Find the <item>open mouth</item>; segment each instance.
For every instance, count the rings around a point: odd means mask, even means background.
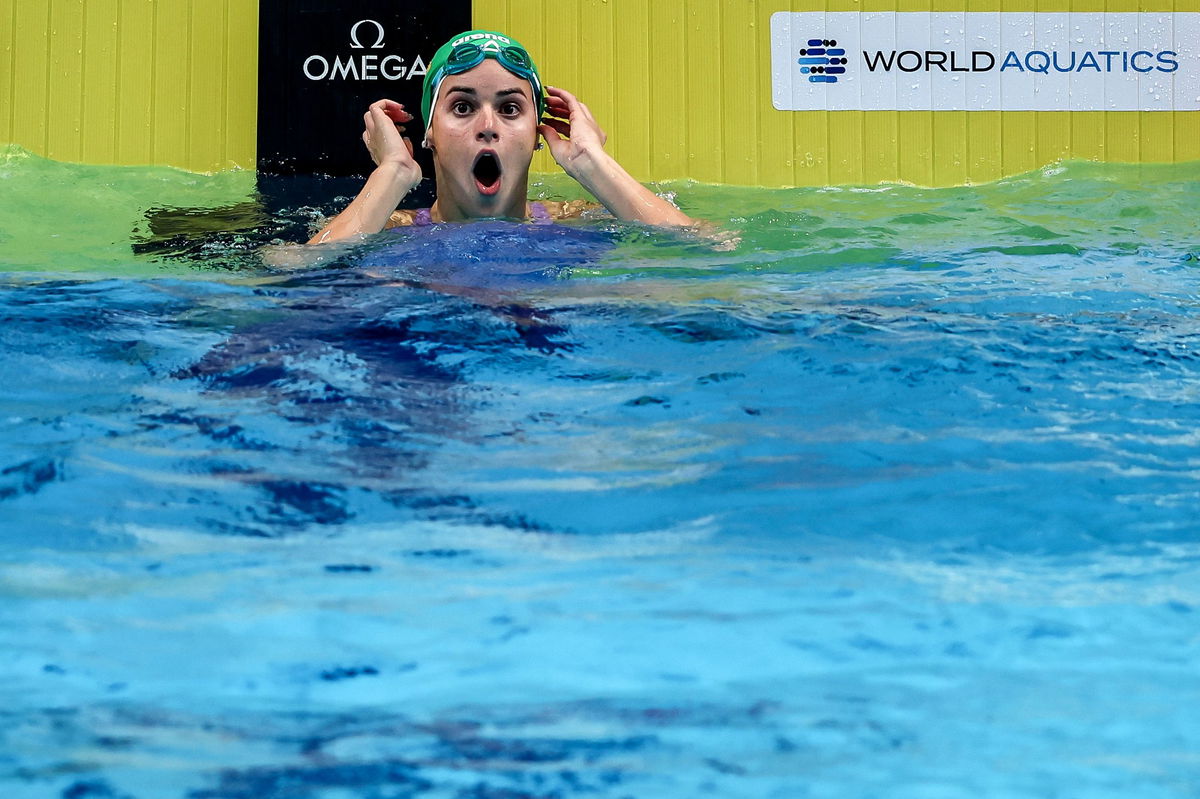
[[[495,194],[500,188],[501,167],[499,160],[494,152],[485,150],[478,155],[473,166],[473,174],[480,192],[486,195]]]

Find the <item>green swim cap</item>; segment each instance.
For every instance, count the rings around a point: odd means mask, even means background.
[[[437,50],[430,62],[423,82],[421,112],[427,128],[431,125],[431,114],[435,97],[442,81],[446,76],[465,72],[479,65],[486,58],[493,58],[511,73],[531,83],[539,120],[545,111],[545,98],[537,68],[528,52],[520,43],[508,36],[494,31],[472,30],[454,36]]]

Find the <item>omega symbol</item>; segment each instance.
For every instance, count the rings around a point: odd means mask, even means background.
[[[365,19],[357,22],[351,27],[350,31],[351,47],[354,49],[363,49],[364,45],[360,43],[358,36],[358,29],[363,25],[368,23],[375,26],[377,35],[375,43],[369,49],[381,49],[384,45],[384,40],[385,34],[383,26],[377,21],[369,19]]]

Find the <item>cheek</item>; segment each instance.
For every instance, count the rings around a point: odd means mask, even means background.
[[[512,141],[513,140],[523,146],[527,144],[531,148],[536,142],[538,137],[537,126],[529,117],[516,122],[510,128]]]

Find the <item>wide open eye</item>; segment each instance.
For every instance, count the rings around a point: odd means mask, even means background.
[[[451,112],[461,116],[470,114],[473,109],[471,104],[464,100],[456,100],[451,105]]]
[[[500,113],[505,116],[512,117],[520,116],[522,109],[520,104],[513,102],[504,102],[500,108]]]

